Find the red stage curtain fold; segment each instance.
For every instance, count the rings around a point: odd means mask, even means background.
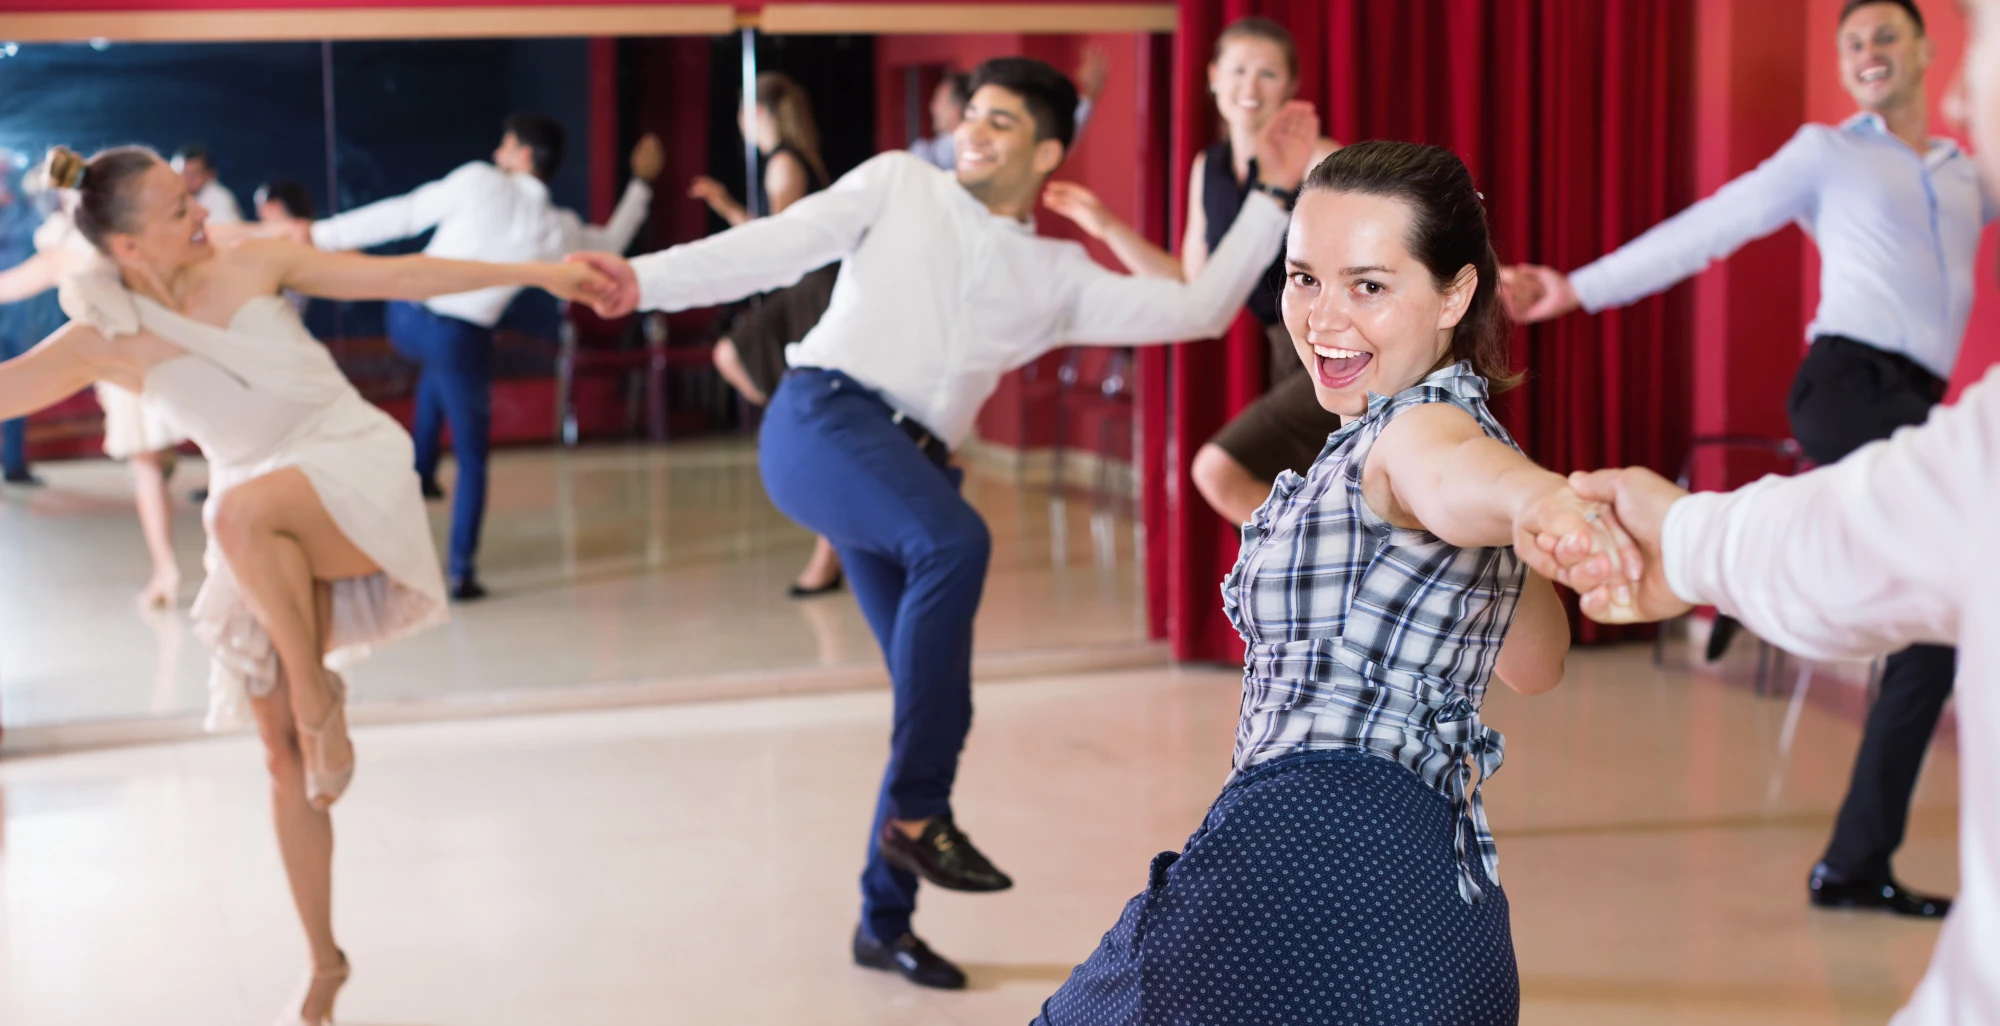
[[[1610,5],[1556,0],[1181,0],[1174,72],[1172,232],[1177,240],[1187,202],[1187,169],[1198,151],[1218,136],[1205,72],[1215,38],[1230,20],[1253,13],[1273,17],[1293,30],[1302,52],[1301,96],[1318,104],[1328,133],[1344,143],[1381,137],[1447,145],[1464,157],[1482,185],[1501,260],[1574,268],[1631,238],[1692,201],[1691,114],[1694,0],[1625,0]],[[1556,472],[1638,463],[1672,473],[1683,458],[1689,433],[1691,308],[1684,289],[1600,317],[1576,316],[1515,333],[1516,365],[1529,372],[1524,386],[1497,399],[1496,411],[1532,457]],[[1238,661],[1242,644],[1222,615],[1217,585],[1237,555],[1237,533],[1204,505],[1187,474],[1192,455],[1224,422],[1258,394],[1265,373],[1262,335],[1246,315],[1225,338],[1160,350],[1141,371],[1148,458],[1166,461],[1144,504],[1155,601],[1153,622],[1180,660]],[[1578,640],[1604,642],[1628,635],[1581,622]]]

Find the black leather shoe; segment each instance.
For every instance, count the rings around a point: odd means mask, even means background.
[[[439,484],[433,479],[422,479],[420,483],[421,496],[427,501],[437,501],[445,498],[446,494]]]
[[[1715,618],[1708,638],[1705,656],[1707,662],[1714,663],[1722,658],[1741,628],[1740,622],[1734,618],[1723,614],[1718,614]]]
[[[450,592],[450,597],[456,601],[475,601],[487,597],[488,592],[475,576],[468,575],[453,582]]]
[[[4,482],[8,484],[27,487],[43,487],[46,481],[26,470],[15,472],[9,472],[4,475]]]
[[[1877,881],[1849,881],[1836,879],[1823,864],[1816,867],[1809,881],[1810,902],[1818,908],[1886,911],[1898,915],[1920,918],[1941,918],[1947,914],[1952,904],[1952,899],[1925,895],[1907,889],[1892,879]]]
[[[189,494],[190,499],[194,504],[199,505],[205,504],[210,494],[210,489],[205,487],[192,490]]]
[[[805,587],[795,582],[789,588],[787,593],[790,598],[799,599],[819,596],[836,592],[842,589],[844,585],[844,572],[836,571],[835,575],[825,584],[814,587]]]
[[[853,959],[856,965],[874,969],[896,972],[919,986],[952,990],[963,989],[966,985],[966,976],[958,967],[932,950],[912,933],[906,933],[892,943],[885,943],[872,938],[863,927],[857,927],[852,942]]]
[[[949,814],[933,818],[918,838],[912,840],[891,822],[885,822],[877,845],[885,860],[895,867],[910,872],[935,885],[946,889],[971,892],[994,892],[1012,888],[1013,882],[973,846],[968,836],[958,829]]]

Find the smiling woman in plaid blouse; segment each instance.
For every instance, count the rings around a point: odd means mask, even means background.
[[[1345,419],[1304,478],[1287,472],[1244,530],[1241,557],[1222,587],[1224,606],[1249,645],[1232,777],[1185,850],[1156,857],[1147,890],[1134,898],[1093,955],[1045,1005],[1038,1025],[1372,1022],[1516,1023],[1520,999],[1507,909],[1478,786],[1501,765],[1501,738],[1478,717],[1489,677],[1532,695],[1560,682],[1569,629],[1551,584],[1528,573],[1508,545],[1532,534],[1563,538],[1568,550],[1636,553],[1597,508],[1522,455],[1485,406],[1489,378],[1509,385],[1494,259],[1481,202],[1463,162],[1443,148],[1377,141],[1350,146],[1317,165],[1304,184],[1289,233],[1283,317],[1323,406]]]

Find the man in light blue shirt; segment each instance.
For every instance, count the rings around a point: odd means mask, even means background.
[[[1757,168],[1607,256],[1567,276],[1546,267],[1524,266],[1503,271],[1519,320],[1532,323],[1582,308],[1594,313],[1659,292],[1787,223],[1797,223],[1815,239],[1822,257],[1821,300],[1808,334],[1812,346],[1794,381],[1787,406],[1794,435],[1809,459],[1832,464],[1863,445],[1925,421],[1952,373],[1971,311],[1979,237],[1997,209],[1971,158],[1949,139],[1928,137],[1929,107],[1923,78],[1934,53],[1915,0],[1847,0],[1837,35],[1843,83],[1862,110],[1837,127],[1809,124]],[[1832,840],[1808,882],[1812,901],[1820,907],[1873,908],[1922,917],[1943,916],[1951,902],[1905,890],[1891,877],[1890,858],[1902,841],[1912,791],[1955,673],[1955,649],[1919,644],[1889,657]],[[1735,624],[1718,619],[1717,651]]]

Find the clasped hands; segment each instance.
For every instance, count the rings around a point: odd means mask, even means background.
[[[1579,593],[1582,612],[1600,623],[1628,623],[1662,620],[1683,614],[1691,608],[1668,588],[1662,561],[1662,534],[1667,512],[1686,492],[1648,469],[1628,468],[1571,474],[1565,487],[1555,488],[1518,511],[1515,520],[1515,550],[1522,560],[1536,572]]]

